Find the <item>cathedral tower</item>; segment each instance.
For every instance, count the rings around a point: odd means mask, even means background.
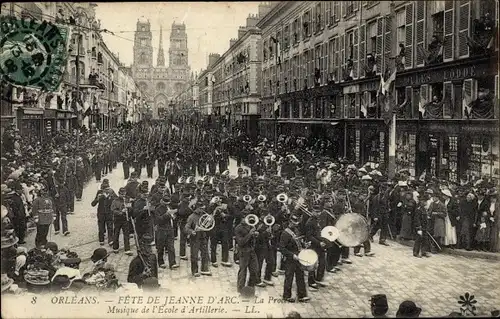
[[[175,69],[184,68],[188,68],[188,59],[187,36],[185,24],[177,24],[173,22],[170,37],[169,60],[169,67]]]
[[[159,49],[157,59],[157,66],[160,67],[165,67],[165,59],[163,47],[163,46],[162,27],[160,25],[160,32]]]
[[[134,52],[133,64],[136,66],[153,66],[153,55],[152,40],[151,25],[149,21],[142,18],[137,21],[133,48]]]

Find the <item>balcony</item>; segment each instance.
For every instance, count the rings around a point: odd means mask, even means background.
[[[488,54],[493,52],[494,50],[495,33],[496,29],[495,22],[491,17],[490,13],[486,13],[478,19],[474,19],[473,24],[472,33],[472,37],[467,37],[467,43],[469,47],[471,57],[472,56],[478,56]]]

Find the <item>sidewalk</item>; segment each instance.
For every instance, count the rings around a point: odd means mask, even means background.
[[[462,249],[457,249],[443,248],[440,253],[457,256],[460,256],[470,258],[476,258],[500,261],[500,253],[487,252],[479,251],[469,251]],[[404,240],[397,238],[399,239],[392,240],[398,243],[406,246],[413,247],[414,240]]]

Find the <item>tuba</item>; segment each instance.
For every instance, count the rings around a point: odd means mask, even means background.
[[[257,199],[257,200],[261,202],[265,202],[267,198],[265,195],[262,194],[258,196]]]
[[[269,214],[265,216],[263,221],[265,225],[269,227],[269,228],[273,226],[275,223],[275,217],[273,215]]]
[[[247,194],[248,195],[244,195],[243,197],[243,201],[247,202],[245,203],[250,203],[252,201],[252,197],[251,196]]]
[[[248,214],[245,218],[245,223],[246,223],[252,227],[254,227],[258,224],[259,220],[258,216],[254,214]]]

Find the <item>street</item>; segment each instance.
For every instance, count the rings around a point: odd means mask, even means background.
[[[373,248],[376,257],[356,257],[351,253],[352,265],[341,265],[341,271],[334,274],[328,274],[326,280],[331,285],[316,292],[308,292],[312,300],[308,303],[284,304],[286,312],[294,310],[307,317],[362,317],[370,314],[370,296],[381,293],[387,295],[389,306],[388,316],[394,316],[399,304],[406,299],[414,300],[422,309],[422,316],[445,316],[454,311],[459,311],[458,298],[468,292],[476,297],[477,315],[489,315],[492,310],[500,308],[500,289],[495,279],[500,270],[500,264],[494,261],[445,255],[434,255],[430,258],[414,258],[411,249],[391,241],[389,247],[378,245],[376,239]],[[100,247],[97,238],[97,228],[96,209],[90,205],[100,184],[91,179],[84,191],[83,200],[75,203],[75,215],[68,215],[69,227],[71,233],[68,237],[52,234],[52,241],[58,242],[59,248],[68,247],[79,254],[83,261],[80,268],[83,274],[92,267],[88,259],[96,248]],[[159,279],[162,286],[172,291],[181,286],[198,290],[208,289],[220,293],[236,293],[236,280],[238,265],[228,268],[219,266],[218,268],[211,267],[213,277],[192,278],[189,263],[178,258],[179,241],[176,241],[176,258],[180,268],[175,270],[160,269]],[[110,247],[105,246],[111,254],[109,260],[115,267],[117,276],[121,282],[126,282],[129,263],[133,257],[123,254],[123,246],[121,242],[120,254],[113,254]],[[108,178],[113,189],[117,192],[119,187],[126,184],[120,164],[118,168],[104,178]],[[283,276],[274,279],[275,287],[257,288],[259,292],[266,289],[268,295],[280,299],[283,292]],[[32,248],[34,241],[34,231],[27,237],[28,249]],[[231,159],[230,164],[231,174],[235,174],[237,169],[235,160]],[[147,179],[152,187],[157,175],[155,167],[154,179]],[[145,169],[140,180],[144,180]],[[131,244],[135,255],[135,244]],[[220,262],[220,245],[218,251]]]

